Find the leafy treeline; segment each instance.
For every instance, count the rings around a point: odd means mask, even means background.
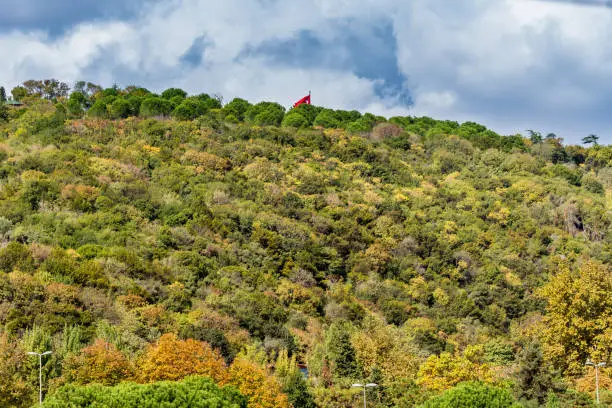
[[[612,215],[612,148],[589,139],[590,148],[562,144],[555,135],[501,136],[480,125],[411,117],[387,118],[305,105],[287,111],[277,103],[235,99],[224,105],[221,98],[170,89],[158,95],[137,87],[103,89],[92,83],[77,83],[72,92],[58,81],[29,81],[11,92],[24,106],[3,106],[0,122],[0,406],[30,406],[37,401],[38,361],[25,352],[53,350],[43,361],[43,378],[49,407],[145,395],[153,401],[165,401],[169,394],[189,398],[199,393],[226,406],[283,407],[352,407],[361,402],[361,390],[350,386],[355,382],[379,384],[367,392],[369,407],[468,406],[474,401],[490,401],[489,406],[591,406],[594,393],[594,370],[584,365],[586,359],[609,362],[612,346]],[[610,371],[600,370],[601,399],[610,402]]]
[[[210,380],[199,377],[189,377],[184,380],[177,382],[163,382],[152,384],[141,385],[133,383],[124,383],[116,387],[105,387],[100,385],[78,386],[71,385],[63,388],[49,399],[45,401],[44,407],[53,408],[64,408],[68,406],[76,408],[86,408],[94,406],[105,407],[117,407],[132,408],[155,407],[181,408],[185,407],[202,408],[247,408],[246,399],[236,391],[229,388],[220,389],[215,383]]]

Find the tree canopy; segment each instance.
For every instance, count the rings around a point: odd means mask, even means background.
[[[134,85],[105,87],[80,80],[70,92],[57,80],[26,82],[14,90],[22,104],[0,104],[0,406],[30,407],[37,401],[38,360],[26,352],[52,350],[42,361],[43,393],[57,407],[69,400],[154,392],[181,393],[185,378],[195,375],[208,378],[202,392],[214,399],[230,384],[253,407],[355,407],[363,397],[351,384],[364,381],[379,384],[367,394],[369,406],[403,408],[451,401],[454,394],[481,395],[527,406],[588,406],[594,397],[593,369],[584,365],[585,359],[610,360],[610,266],[612,262],[612,146],[599,144],[567,145],[560,130],[503,136],[478,123],[409,116],[386,118],[370,113],[308,105],[287,109],[278,103],[237,98],[224,104],[222,96],[176,89],[151,90]],[[601,369],[601,385],[610,383],[610,370]]]

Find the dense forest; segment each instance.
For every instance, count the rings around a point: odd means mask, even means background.
[[[377,384],[365,390],[368,407],[589,407],[595,404],[595,369],[584,362],[612,362],[612,146],[599,145],[597,136],[587,135],[582,146],[565,144],[554,134],[531,130],[522,135],[502,136],[474,122],[459,123],[423,117],[382,117],[303,104],[289,110],[274,102],[251,103],[238,97],[226,103],[217,95],[190,95],[175,87],[158,94],[137,86],[105,88],[81,81],[72,88],[58,80],[29,81],[8,93],[0,87],[0,407],[29,407],[38,403],[39,358],[26,353],[52,351],[41,358],[44,407],[124,406],[349,408],[363,405],[364,389],[353,384]],[[601,405],[612,404],[612,369],[598,369]]]

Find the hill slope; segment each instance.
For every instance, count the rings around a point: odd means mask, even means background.
[[[273,364],[283,349],[309,368],[308,390],[286,391],[295,406],[308,406],[297,394],[312,395],[319,406],[349,406],[360,397],[350,390],[350,383],[364,378],[379,383],[378,406],[411,406],[464,380],[479,379],[499,384],[510,379],[516,396],[542,403],[553,386],[551,360],[574,388],[590,390],[569,381],[585,374],[578,360],[591,355],[593,345],[609,355],[610,303],[587,319],[601,319],[602,325],[588,332],[580,349],[564,348],[575,360],[562,362],[553,346],[567,340],[541,328],[553,326],[554,310],[545,308],[552,295],[538,292],[559,271],[593,270],[593,277],[609,275],[612,258],[611,208],[612,148],[564,146],[555,137],[534,143],[520,136],[502,137],[474,123],[460,124],[423,118],[379,118],[306,106],[285,114],[272,105],[232,103],[180,113],[187,99],[174,100],[172,119],[140,117],[109,119],[128,94],[107,101],[97,93],[86,116],[71,104],[73,97],[52,102],[31,98],[23,109],[10,110],[0,132],[0,333],[5,349],[55,348],[45,367],[45,377],[54,387],[66,382],[89,382],[69,373],[67,362],[97,338],[112,344],[135,365],[164,332],[212,343],[229,363],[238,355],[256,362]],[[16,392],[14,383],[0,387],[0,395],[23,395],[11,402],[17,406],[27,404],[36,381],[20,353],[5,364],[7,378],[31,377]],[[527,367],[543,349],[546,357],[540,368]],[[530,376],[542,382],[538,389],[525,378]],[[604,277],[600,290],[611,284]],[[258,356],[251,345],[265,351]]]

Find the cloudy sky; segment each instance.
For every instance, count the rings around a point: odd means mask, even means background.
[[[554,133],[575,144],[586,134],[597,133],[603,142],[612,144],[612,8],[583,6],[535,0],[111,0],[0,0],[0,83],[9,88],[25,80],[52,77],[71,83],[82,78],[105,86],[138,84],[157,91],[176,85],[192,92],[220,93],[226,101],[238,95],[252,101],[273,100],[287,106],[311,90],[314,104],[335,108],[354,109],[386,115],[425,115],[441,119],[478,121],[504,134],[525,133],[526,128]]]

